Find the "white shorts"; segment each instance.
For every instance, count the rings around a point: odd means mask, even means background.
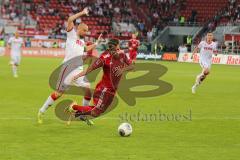
[[[79,77],[73,84],[72,81],[73,77],[78,74],[82,72],[83,70],[82,66],[72,70],[68,69],[71,68],[67,65],[63,65],[60,73],[59,76],[56,87],[57,91],[62,92],[66,91],[72,86],[74,86],[88,88],[90,87],[90,84],[87,78],[88,77],[82,76],[84,77]]]
[[[199,64],[200,62],[200,66],[204,69],[210,69],[212,64],[212,60],[207,60],[203,59],[201,60],[200,58]]]
[[[12,55],[11,53],[11,63],[16,65],[20,65],[21,57],[21,55]]]

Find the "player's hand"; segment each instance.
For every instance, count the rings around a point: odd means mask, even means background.
[[[89,11],[87,7],[83,9],[82,13],[88,16],[89,16]]]
[[[102,33],[101,33],[98,38],[96,42],[95,43],[97,46],[99,44],[102,39]]]

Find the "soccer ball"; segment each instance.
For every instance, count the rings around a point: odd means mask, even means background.
[[[119,136],[125,137],[130,136],[133,130],[132,131],[132,126],[128,123],[124,123],[120,124],[120,126],[118,128],[118,133],[121,135]]]

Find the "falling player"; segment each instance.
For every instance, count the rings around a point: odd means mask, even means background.
[[[192,93],[195,94],[196,92],[197,87],[201,84],[210,72],[210,70],[212,62],[212,55],[217,53],[217,42],[214,42],[213,39],[213,35],[210,31],[209,33],[207,33],[206,39],[205,41],[201,41],[198,46],[194,49],[193,54],[193,55],[197,53],[199,50],[200,48],[200,57],[199,61],[200,65],[202,68],[202,72],[196,77],[196,81],[192,88]]]
[[[70,105],[71,106],[67,108],[67,112],[68,111],[76,116],[80,116],[80,119],[87,122],[88,124],[92,124],[92,121],[91,121],[87,118],[88,116],[93,117],[97,117],[104,113],[111,104],[116,93],[118,85],[121,79],[122,73],[126,71],[134,69],[133,68],[133,64],[131,64],[131,60],[120,50],[119,45],[119,40],[117,39],[111,39],[108,43],[108,49],[104,52],[102,54],[88,69],[75,76],[73,80],[74,81],[80,77],[84,76],[88,74],[94,70],[101,67],[103,68],[103,74],[102,79],[97,85],[95,89],[93,97],[93,101],[94,105],[93,106],[87,105],[81,106],[74,103]]]
[[[137,32],[136,34],[132,34],[132,39],[129,40],[128,44],[129,50],[129,54],[130,58],[134,63],[136,60],[138,48],[140,44],[139,40],[137,40]]]
[[[9,46],[11,50],[10,53],[10,55],[11,59],[10,64],[12,67],[13,76],[16,78],[18,77],[17,70],[18,66],[20,65],[21,57],[21,47],[23,46],[24,42],[22,38],[20,36],[19,38],[19,33],[17,32],[16,31],[15,36],[11,37],[8,41]]]
[[[86,34],[88,31],[88,27],[86,24],[82,23],[78,25],[77,30],[78,31],[75,31],[74,26],[74,21],[78,18],[84,15],[88,15],[88,10],[86,7],[83,11],[69,17],[67,23],[67,38],[66,43],[65,56],[59,77],[57,85],[57,90],[52,93],[47,99],[43,105],[39,110],[38,115],[38,123],[42,124],[42,121],[43,115],[46,111],[57,99],[61,97],[64,92],[71,86],[71,83],[72,77],[79,73],[83,70],[83,59],[79,56],[84,57],[84,52],[88,52],[94,49],[97,45],[101,37],[101,35],[100,35],[98,40],[94,44],[86,46],[84,41],[83,39]],[[86,77],[80,77],[75,81],[74,85],[79,87],[83,87],[85,90],[85,95],[83,99],[83,105],[89,105],[89,103],[91,99],[90,84],[87,79]]]

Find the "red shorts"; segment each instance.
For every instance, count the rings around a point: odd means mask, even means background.
[[[103,86],[97,86],[94,92],[93,99],[94,106],[102,112],[102,113],[106,111],[107,109],[111,104],[114,98],[115,94],[115,92],[113,90],[106,88]]]
[[[136,60],[137,55],[137,51],[130,51],[129,53],[131,61],[132,60]]]

